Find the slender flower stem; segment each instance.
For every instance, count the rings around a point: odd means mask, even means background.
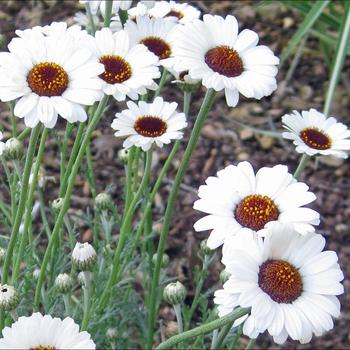
[[[256,341],[256,339],[250,339],[246,347],[245,346],[245,350],[251,350],[253,347]]]
[[[70,295],[68,294],[64,294],[62,295],[63,299],[65,308],[65,315],[69,317],[70,315],[71,317],[70,304]]]
[[[168,71],[164,68],[163,67],[163,71],[159,84],[158,89],[155,91],[154,98],[158,97],[160,95],[161,91],[163,88],[166,82],[168,74]]]
[[[132,200],[132,180],[133,166],[135,151],[135,146],[132,146],[129,152],[128,157],[127,167],[126,176],[126,192],[125,199],[124,212],[123,217],[125,217],[129,207]]]
[[[105,9],[104,26],[105,27],[109,27],[110,25],[112,13],[112,8],[113,2],[112,0],[109,0],[105,1],[106,5]]]
[[[144,174],[140,186],[131,203],[124,219],[122,226],[120,230],[120,235],[116,251],[114,257],[111,272],[106,286],[105,287],[98,306],[98,311],[102,311],[104,308],[107,302],[112,289],[116,281],[118,271],[121,261],[121,254],[124,247],[125,242],[129,233],[131,223],[135,210],[146,187],[146,185],[150,176],[152,159],[152,149],[147,152],[146,158],[146,162]]]
[[[18,134],[17,129],[17,118],[14,114],[15,101],[10,101],[12,102],[9,102],[11,114],[12,133],[13,138],[14,137],[17,137]]]
[[[211,344],[210,350],[214,350],[216,346],[218,335],[218,329],[215,329],[213,332]]]
[[[17,138],[19,141],[23,141],[31,132],[31,128],[25,128],[17,137]]]
[[[170,227],[172,217],[175,207],[176,200],[179,189],[189,163],[189,161],[198,141],[202,127],[211,108],[215,95],[215,90],[209,89],[207,92],[195,122],[188,145],[187,146],[181,163],[175,178],[174,184],[168,199],[168,202],[164,217],[164,221],[157,252],[157,258],[154,272],[152,280],[152,286],[148,313],[148,331],[147,348],[152,348],[155,321],[157,298],[157,292],[163,254],[165,249],[165,245]]]
[[[173,305],[176,316],[178,326],[178,330],[179,334],[183,332],[183,323],[182,319],[181,306],[180,304]]]
[[[223,347],[223,343],[227,335],[231,329],[234,322],[235,321],[230,321],[232,322],[227,323],[222,329],[219,334],[217,341],[214,348],[212,349],[222,349]]]
[[[301,175],[306,166],[308,161],[309,161],[310,158],[311,157],[304,153],[301,158],[298,166],[293,176],[294,176],[295,179],[299,179],[299,178]]]
[[[61,181],[63,179],[66,167],[66,161],[68,145],[68,140],[69,140],[73,130],[74,126],[74,124],[67,122],[62,145],[61,150],[61,154],[60,173],[60,177]],[[88,8],[88,4],[86,4],[87,6]]]
[[[91,272],[87,271],[83,271],[84,277],[84,283],[85,283],[83,287],[83,306],[84,304],[83,319],[81,325],[81,330],[84,331],[87,329],[88,321],[89,321],[90,313],[91,299],[90,301],[91,295],[91,282],[92,284],[91,276]]]
[[[12,228],[11,237],[7,248],[5,260],[2,275],[2,282],[3,284],[7,283],[8,279],[10,265],[13,254],[14,248],[17,241],[19,229],[22,219],[25,208],[27,198],[28,184],[35,151],[40,131],[41,126],[37,125],[32,131],[27,152],[20,194],[19,204],[18,205],[14,223]]]
[[[91,12],[91,9],[89,3],[88,1],[85,6],[86,7],[86,11],[88,18],[91,29],[90,27],[90,35],[91,33],[94,37],[96,30],[96,26],[94,22],[93,16]]]
[[[184,95],[183,110],[184,114],[185,112],[186,117],[188,117],[190,108],[190,105],[192,93],[188,91],[184,91]]]
[[[249,309],[245,308],[238,308],[233,311],[227,315],[211,322],[200,326],[186,332],[174,336],[162,343],[156,348],[157,350],[170,349],[174,349],[176,345],[183,341],[192,339],[193,338],[198,337],[211,332],[216,329],[221,328],[227,324],[232,322],[243,316],[249,312]]]
[[[45,149],[46,142],[48,134],[49,129],[45,128],[42,135],[37,156],[33,173],[33,178],[30,185],[26,205],[24,221],[24,226],[20,244],[19,250],[16,261],[14,265],[12,277],[12,284],[17,285],[18,276],[19,276],[20,265],[22,261],[23,256],[27,240],[27,235],[28,229],[32,219],[32,210],[35,191],[37,184],[38,179],[38,175],[41,165]]]
[[[67,183],[69,178],[70,177],[73,165],[79,151],[82,137],[84,133],[85,123],[80,123],[78,129],[74,144],[72,149],[70,158],[66,167],[64,174],[63,179],[61,178],[59,197],[63,197],[64,194],[67,187]]]
[[[81,162],[85,154],[86,148],[89,142],[91,135],[102,116],[108,101],[108,96],[104,96],[100,102],[96,111],[87,129],[71,172],[63,201],[62,207],[59,213],[46,250],[42,264],[36,288],[34,302],[34,309],[38,310],[39,306],[41,290],[44,280],[46,272],[47,265],[49,261],[54,244],[61,230],[66,212],[68,210],[71,197],[74,187],[75,179],[80,167]]]

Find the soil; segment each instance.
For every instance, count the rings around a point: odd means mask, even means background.
[[[207,237],[207,233],[194,233],[193,224],[203,215],[191,209],[197,197],[197,189],[207,178],[229,164],[248,159],[256,169],[265,166],[272,166],[279,163],[288,165],[291,172],[296,169],[299,157],[289,142],[255,134],[251,130],[238,126],[238,122],[266,130],[281,130],[281,116],[294,110],[314,108],[322,110],[328,80],[329,70],[315,38],[309,37],[300,60],[291,78],[286,82],[290,61],[284,64],[279,71],[278,77],[279,87],[271,96],[260,101],[246,99],[242,97],[236,109],[227,107],[223,93],[218,94],[212,111],[209,116],[198,145],[194,153],[179,196],[166,251],[170,257],[169,275],[181,279],[193,295],[192,271],[199,262],[197,254],[200,241]],[[350,165],[348,161],[320,157],[317,161],[310,162],[302,178],[318,197],[312,207],[322,213],[319,231],[326,236],[328,248],[337,251],[345,277],[344,282],[345,292],[340,298],[342,305],[342,315],[335,323],[335,328],[323,336],[312,340],[311,344],[303,345],[290,340],[281,347],[275,346],[268,335],[261,336],[254,348],[317,349],[350,349],[349,335],[350,323],[350,266],[349,262],[350,248],[349,220],[350,216],[349,177]],[[268,7],[258,7],[258,1],[188,1],[198,7],[204,12],[221,15],[232,14],[237,17],[241,28],[251,28],[259,33],[260,43],[269,46],[278,56],[297,29],[302,17],[279,3],[273,3]],[[77,1],[13,1],[1,0],[0,5],[0,27],[8,42],[14,35],[14,30],[69,19],[69,23],[73,23],[72,17],[79,6]],[[112,192],[117,204],[121,205],[120,201],[122,190],[121,179],[124,173],[123,166],[116,156],[123,142],[114,138],[110,124],[116,111],[125,106],[114,104],[93,135],[93,155],[98,192],[112,185]],[[350,126],[350,60],[345,65],[342,76],[342,82],[337,89],[331,113],[344,123]],[[175,160],[156,201],[154,212],[155,218],[161,218],[176,169],[179,165],[184,148],[184,141],[181,150]],[[81,172],[72,203],[73,211],[91,204],[91,196],[87,181]],[[47,173],[58,180],[59,161],[54,138],[48,146],[44,161]],[[218,256],[212,266],[204,288],[209,288],[218,283],[218,276],[223,267]],[[202,89],[193,96],[190,113],[190,130],[204,94]],[[153,173],[157,173],[169,153],[169,147],[157,152]],[[180,90],[166,87],[163,94],[167,100],[181,101],[182,95]],[[0,110],[5,131],[11,129],[6,106],[2,103]],[[46,187],[45,195],[48,201],[55,199],[57,180]],[[175,319],[175,315],[165,306],[160,312],[166,323]],[[65,123],[59,123],[58,132],[63,132]],[[249,341],[245,339],[241,343],[242,347]],[[189,139],[186,132],[185,140]]]

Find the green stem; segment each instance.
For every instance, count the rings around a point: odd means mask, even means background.
[[[160,95],[161,91],[163,88],[166,82],[168,74],[168,71],[164,68],[163,67],[163,71],[159,84],[158,89],[155,91],[154,98],[158,97]]]
[[[23,141],[31,132],[31,128],[25,128],[18,136],[17,138],[19,141]]]
[[[128,14],[127,10],[123,10],[119,9],[118,15],[119,14],[120,21],[123,27],[124,27],[124,25],[128,19]]]
[[[129,233],[130,227],[134,212],[145,189],[150,175],[152,159],[152,149],[147,152],[145,169],[144,174],[140,186],[131,203],[127,212],[120,231],[120,235],[116,251],[114,257],[111,272],[106,286],[105,287],[98,306],[98,311],[102,311],[107,303],[112,289],[116,281],[118,270],[120,266],[121,262],[121,254],[124,247],[125,242]]]
[[[216,346],[218,335],[218,329],[215,329],[213,332],[211,344],[210,350],[214,350]]]
[[[214,348],[212,349],[222,349],[223,347],[222,345],[227,335],[231,329],[234,322],[235,321],[232,321],[230,322],[224,326],[222,330],[221,330]]]
[[[83,136],[84,132],[85,123],[80,123],[78,129],[74,144],[71,153],[71,155],[64,173],[63,179],[61,178],[59,197],[63,197],[66,191],[67,185],[67,183],[71,174],[73,165],[78,153],[80,149],[81,140]]]
[[[178,330],[179,334],[182,333],[183,333],[183,324],[181,310],[181,305],[179,304],[175,304],[177,305],[173,305],[176,316],[178,326]]]
[[[298,166],[293,176],[294,176],[295,179],[299,179],[299,178],[301,175],[306,166],[308,161],[309,161],[310,158],[311,157],[304,153],[301,158]]]
[[[125,202],[123,218],[124,218],[127,212],[129,207],[132,200],[132,182],[133,164],[135,152],[135,146],[132,146],[130,150],[128,155],[128,159],[126,175],[126,189]]]
[[[188,91],[184,91],[184,95],[183,108],[183,112],[185,113],[186,117],[188,117],[190,108],[191,97],[192,93]]]
[[[65,308],[65,314],[67,317],[71,316],[70,305],[70,298],[69,294],[64,294],[62,295],[63,299]]]
[[[32,131],[27,152],[24,170],[20,195],[19,203],[18,205],[14,223],[11,234],[11,237],[7,248],[5,260],[3,269],[2,278],[2,282],[3,284],[7,283],[8,279],[10,265],[13,254],[14,247],[17,242],[18,234],[24,211],[27,198],[28,185],[31,169],[33,162],[34,154],[41,127],[39,123]]]
[[[227,315],[211,322],[195,328],[186,332],[174,336],[162,343],[156,348],[157,350],[168,349],[173,349],[175,345],[183,341],[192,339],[193,338],[198,337],[211,332],[216,329],[221,328],[227,324],[232,322],[238,319],[248,313],[250,309],[244,308],[238,308],[233,311]]]
[[[91,287],[91,272],[84,271],[84,277],[85,283],[83,287],[83,300],[84,298],[83,305],[84,305],[83,318],[81,325],[81,330],[84,331],[88,328],[87,327],[90,315],[90,305],[91,299],[90,301]]]
[[[95,198],[97,194],[96,189],[96,181],[94,173],[92,157],[91,152],[90,141],[89,143],[86,150],[86,155],[87,167],[88,175],[87,177],[89,182],[91,194],[93,199]]]
[[[108,96],[104,96],[100,102],[96,111],[87,129],[79,150],[78,154],[74,163],[65,193],[63,202],[62,207],[59,213],[46,250],[42,264],[41,269],[36,288],[34,300],[34,309],[38,311],[39,307],[41,289],[44,281],[47,265],[50,258],[53,246],[63,225],[64,217],[69,207],[71,196],[74,188],[75,180],[77,174],[79,170],[81,162],[85,154],[86,148],[89,142],[92,133],[95,129],[97,124],[102,116],[108,101]]]
[[[60,177],[61,181],[63,179],[66,166],[66,161],[68,145],[68,140],[69,140],[73,130],[74,124],[70,123],[67,122],[63,141],[61,150],[61,154],[60,173]],[[88,3],[87,6],[88,8]]]
[[[25,248],[27,241],[27,232],[32,219],[32,210],[35,191],[37,185],[38,175],[41,165],[43,158],[47,138],[49,129],[45,128],[42,135],[37,156],[33,173],[33,178],[29,190],[28,197],[26,203],[23,232],[22,235],[19,250],[16,261],[14,267],[12,277],[12,284],[17,286],[17,282],[19,274],[20,266],[23,256]]]
[[[91,29],[89,32],[94,36],[96,31],[96,26],[94,22],[93,15],[92,15],[90,7],[88,2],[87,1],[85,8],[86,6],[86,11],[89,21]]]
[[[245,346],[245,350],[251,350],[253,347],[256,341],[256,339],[250,339],[246,347]]]
[[[106,3],[105,11],[104,22],[104,27],[109,27],[110,25],[112,13],[112,9],[113,1],[111,0],[107,0]]]
[[[333,67],[329,84],[324,107],[324,113],[327,117],[330,111],[336,87],[338,83],[340,73],[343,67],[350,35],[350,5],[347,1],[345,7],[345,12],[339,33],[339,37],[337,42],[336,53],[333,62],[332,67]]]
[[[170,227],[172,217],[175,207],[176,200],[179,189],[189,163],[189,161],[197,143],[203,126],[213,102],[215,95],[215,90],[209,89],[207,92],[204,100],[195,122],[188,145],[187,146],[181,163],[179,168],[170,194],[168,200],[168,202],[164,217],[164,221],[157,252],[157,257],[154,274],[152,280],[152,286],[150,304],[148,318],[148,333],[147,348],[152,348],[156,310],[156,299],[160,273],[163,254],[165,249],[165,245]]]
[[[17,137],[18,134],[17,129],[17,118],[14,114],[15,101],[12,101],[8,104],[10,104],[11,117],[12,129],[12,135],[13,137]]]

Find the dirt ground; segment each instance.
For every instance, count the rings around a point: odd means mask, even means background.
[[[291,172],[295,170],[299,157],[293,150],[293,146],[288,142],[264,136],[258,136],[251,131],[238,126],[237,122],[267,130],[281,130],[281,116],[291,111],[312,108],[322,110],[329,73],[323,56],[318,49],[317,40],[310,37],[297,67],[289,82],[285,80],[289,66],[287,62],[280,70],[278,76],[279,88],[273,95],[258,102],[242,98],[237,108],[227,108],[223,94],[218,95],[190,164],[177,204],[177,208],[169,238],[167,252],[171,259],[168,274],[182,279],[192,294],[191,272],[198,261],[197,252],[200,241],[207,237],[207,232],[195,233],[192,226],[202,215],[192,209],[193,203],[197,198],[196,191],[206,178],[229,164],[248,159],[256,169],[281,163],[288,165]],[[281,347],[287,349],[350,349],[349,333],[350,323],[350,297],[348,293],[350,286],[350,245],[349,222],[350,216],[349,177],[350,165],[348,161],[321,158],[316,162],[310,162],[303,178],[317,196],[313,208],[321,212],[321,223],[319,230],[327,237],[328,248],[337,251],[345,277],[344,283],[345,293],[341,296],[342,314],[333,331],[303,346],[291,340]],[[205,12],[222,15],[232,14],[237,17],[241,29],[248,28],[255,30],[259,33],[261,43],[269,46],[278,56],[286,45],[302,19],[298,13],[294,13],[279,4],[273,4],[267,8],[257,8],[258,3],[253,1],[189,1]],[[65,20],[70,16],[70,24],[78,6],[77,1],[14,1],[0,0],[0,32],[10,39],[14,34],[14,29],[22,29],[39,24],[47,24],[54,20]],[[124,170],[116,155],[123,142],[114,138],[110,124],[119,106],[113,106],[94,134],[93,151],[98,190],[102,191],[109,185],[114,186],[113,194],[117,203],[121,196],[122,186],[118,180],[123,176]],[[337,89],[331,115],[337,116],[343,123],[350,125],[350,61],[347,60],[342,76],[342,84]],[[155,205],[155,217],[161,217],[174,174],[181,158],[182,149],[175,160]],[[73,208],[80,208],[91,204],[89,188],[83,176],[77,179],[77,188],[73,197]],[[53,139],[43,162],[49,174],[58,177],[59,161]],[[211,287],[217,282],[222,266],[218,256],[211,269],[205,288]],[[194,96],[189,117],[192,125],[204,91],[199,91]],[[181,92],[173,88],[166,88],[164,94],[167,100],[181,101]],[[169,154],[169,147],[158,152],[154,166],[154,174]],[[257,342],[256,349],[277,348],[265,334]],[[11,130],[4,105],[0,105],[3,126]],[[174,319],[174,314],[166,307],[160,311],[166,322]],[[55,184],[49,184],[45,194],[49,200],[55,198]]]

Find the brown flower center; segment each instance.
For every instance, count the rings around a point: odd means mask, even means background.
[[[235,218],[237,222],[243,226],[251,229],[255,231],[258,231],[264,228],[265,224],[271,221],[277,220],[279,215],[279,211],[277,207],[273,201],[269,197],[260,195],[249,195],[240,202],[235,209]]]
[[[227,46],[219,46],[209,50],[205,55],[205,62],[213,71],[218,73],[227,77],[235,77],[241,75],[243,71],[243,63],[240,57],[237,52],[233,49]]]
[[[325,150],[330,148],[332,143],[330,137],[325,133],[317,128],[306,128],[301,131],[299,135],[305,144],[312,148],[319,150]]]
[[[68,86],[69,80],[68,75],[64,69],[59,65],[55,63],[51,62],[44,62],[36,65],[30,70],[27,76],[27,82],[29,86],[33,92],[40,96],[61,96]]]
[[[259,267],[258,283],[261,289],[270,296],[273,301],[280,303],[291,303],[297,299],[301,295],[303,287],[301,275],[295,266],[284,260],[267,260]]]
[[[171,10],[165,17],[175,17],[179,19],[177,20],[181,20],[184,16],[183,13],[175,10]]]
[[[159,117],[146,115],[141,117],[137,119],[134,125],[134,128],[137,133],[143,136],[148,137],[157,137],[162,135],[166,132],[167,128],[167,125],[165,121],[164,121],[160,118]]]
[[[171,54],[171,49],[168,43],[158,37],[148,37],[141,40],[140,43],[145,45],[149,50],[157,56],[158,56],[160,60],[163,59],[168,58]]]
[[[104,64],[105,70],[99,77],[103,80],[110,84],[121,83],[131,78],[132,73],[131,67],[128,62],[127,62],[121,57],[117,55],[105,55],[100,58],[100,63]]]

